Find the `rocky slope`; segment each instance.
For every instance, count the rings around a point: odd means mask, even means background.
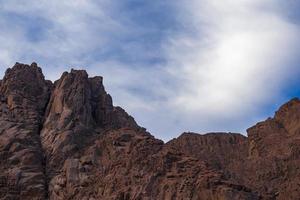
[[[248,137],[231,133],[213,133],[202,135],[191,133],[185,133],[165,144],[140,127],[122,108],[113,106],[112,99],[106,92],[102,83],[102,77],[89,78],[87,73],[81,69],[63,73],[60,79],[53,83],[45,79],[40,68],[35,63],[28,65],[17,63],[12,68],[7,70],[0,86],[0,199],[31,199],[36,200],[49,199],[58,200],[71,199],[90,200],[94,199],[121,200],[157,200],[161,199],[180,200],[281,199],[300,199],[300,100],[294,99],[281,107],[275,116],[248,129]]]

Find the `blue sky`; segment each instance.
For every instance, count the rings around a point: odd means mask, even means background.
[[[192,131],[202,133],[216,131],[225,131],[246,133],[246,129],[259,121],[271,116],[280,105],[292,97],[300,95],[299,80],[300,15],[298,11],[300,7],[299,1],[289,0],[285,1],[273,0],[188,0],[161,1],[157,0],[125,0],[121,1],[111,0],[72,0],[58,1],[32,0],[22,1],[12,0],[8,1],[0,0],[0,69],[1,73],[16,62],[30,63],[36,61],[42,68],[47,79],[57,80],[62,72],[74,68],[85,68],[91,76],[96,75],[103,76],[106,89],[113,97],[115,105],[120,105],[133,115],[139,124],[147,128],[153,135],[166,141],[179,135],[184,131]]]

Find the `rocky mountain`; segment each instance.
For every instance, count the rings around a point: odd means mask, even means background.
[[[41,200],[47,199],[56,200],[74,199],[83,200],[219,200],[270,200],[274,199],[279,200],[300,199],[300,99],[294,99],[281,107],[275,116],[248,129],[248,137],[234,133],[211,133],[203,135],[192,133],[184,133],[177,138],[165,143],[155,138],[143,128],[138,125],[122,108],[113,106],[111,96],[105,92],[101,77],[89,78],[87,73],[81,69],[63,73],[60,79],[53,83],[45,79],[41,69],[34,63],[30,65],[16,63],[12,68],[7,70],[0,84],[0,199]]]

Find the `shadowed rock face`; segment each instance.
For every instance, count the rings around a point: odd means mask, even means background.
[[[0,85],[0,199],[51,199],[55,200],[74,199],[157,200],[161,199],[190,200],[273,199],[298,199],[300,195],[300,131],[300,101],[296,98],[281,107],[275,116],[248,129],[248,138],[239,134],[227,133],[213,133],[202,135],[191,133],[185,133],[165,144],[140,127],[122,108],[113,106],[112,99],[106,92],[102,83],[102,77],[89,78],[87,73],[81,69],[63,73],[60,79],[54,82],[45,80],[41,70],[35,63],[27,65],[17,63],[14,67],[8,69]]]

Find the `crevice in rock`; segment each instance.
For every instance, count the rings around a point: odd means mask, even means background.
[[[45,180],[45,198],[46,200],[49,199],[49,181],[50,181],[47,170],[47,156],[45,152],[45,150],[42,143],[41,135],[41,131],[42,131],[44,127],[44,123],[47,117],[47,109],[50,103],[51,96],[52,92],[52,90],[53,89],[49,88],[50,91],[49,92],[47,100],[42,112],[42,117],[39,126],[39,132],[38,130],[39,136],[39,141],[41,146],[42,154],[42,161],[43,173]]]

